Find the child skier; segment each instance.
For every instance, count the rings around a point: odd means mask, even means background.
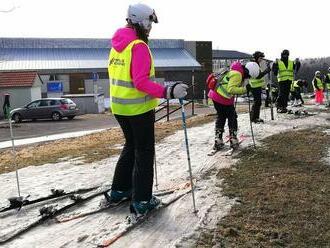
[[[260,118],[260,110],[262,102],[262,89],[267,87],[266,86],[264,76],[269,73],[270,73],[271,69],[270,64],[266,65],[266,69],[264,71],[260,71],[260,72],[256,79],[252,78],[249,81],[249,82],[254,101],[252,107],[252,109],[250,113],[251,117],[251,121],[255,123],[262,123],[265,121],[264,120]],[[257,63],[260,66],[266,63],[265,59],[264,61],[265,56],[263,52],[257,51],[253,54],[253,61]]]
[[[329,97],[330,91],[330,66],[328,69],[328,72],[325,77],[324,83],[325,83],[326,93],[327,105],[325,106],[330,107],[330,95]]]
[[[303,87],[307,87],[307,82],[308,81],[299,79],[295,81],[291,84],[290,92],[291,96],[291,98],[290,99],[292,103],[292,106],[300,106],[304,104],[304,100],[302,98],[301,94],[301,90]],[[300,103],[297,102],[300,100]]]
[[[259,74],[260,70],[259,65],[255,62],[248,62],[245,66],[238,62],[234,62],[231,66],[230,70],[224,72],[220,76],[213,73],[208,76],[207,81],[208,88],[210,89],[208,97],[212,99],[215,108],[217,112],[217,118],[215,124],[215,142],[213,148],[213,150],[217,151],[223,148],[224,145],[223,136],[226,119],[228,119],[229,134],[230,140],[230,146],[234,149],[238,148],[237,129],[238,131],[237,116],[234,104],[234,95],[241,95],[247,92],[251,86],[247,84],[245,88],[243,84],[245,78],[256,78]]]
[[[324,99],[323,92],[323,83],[321,77],[321,73],[320,71],[316,71],[315,74],[315,76],[312,82],[314,90],[315,96],[315,101],[316,105],[322,105],[323,103],[323,97]]]

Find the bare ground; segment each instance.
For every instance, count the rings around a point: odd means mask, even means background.
[[[219,181],[224,177],[224,195],[237,199],[237,203],[232,209],[229,215],[219,221],[216,230],[202,232],[201,239],[196,243],[196,247],[249,247],[330,247],[330,169],[329,162],[322,159],[328,156],[328,150],[330,146],[330,140],[328,135],[320,129],[298,131],[283,133],[269,137],[264,140],[264,145],[256,150],[248,149],[239,154],[240,162],[232,168],[221,170],[218,174]]]

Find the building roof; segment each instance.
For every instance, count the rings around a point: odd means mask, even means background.
[[[213,49],[212,54],[213,59],[251,59],[252,57],[252,55],[245,53],[237,51],[231,50],[214,50]]]
[[[111,47],[111,41],[104,39],[36,39],[2,38],[0,41],[0,60],[4,60],[0,64],[0,71],[4,71],[31,70],[40,72],[45,71],[70,71],[107,70],[109,51]],[[184,49],[184,40],[150,40],[150,46],[154,59],[156,69],[161,70],[190,70],[200,68],[200,64]]]
[[[34,84],[36,77],[38,77],[38,76],[37,72],[0,72],[0,88],[17,87],[32,87],[33,83]]]

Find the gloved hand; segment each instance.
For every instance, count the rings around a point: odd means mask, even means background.
[[[247,93],[248,95],[251,90],[251,85],[249,84],[246,85],[246,86]]]
[[[166,97],[167,99],[171,99],[178,98],[176,99],[184,98],[187,94],[187,90],[189,87],[189,86],[183,83],[175,83],[175,84],[167,86],[166,93]]]

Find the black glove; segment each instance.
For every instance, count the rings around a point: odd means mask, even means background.
[[[249,84],[246,85],[246,86],[247,93],[248,95],[251,90],[251,85]]]

